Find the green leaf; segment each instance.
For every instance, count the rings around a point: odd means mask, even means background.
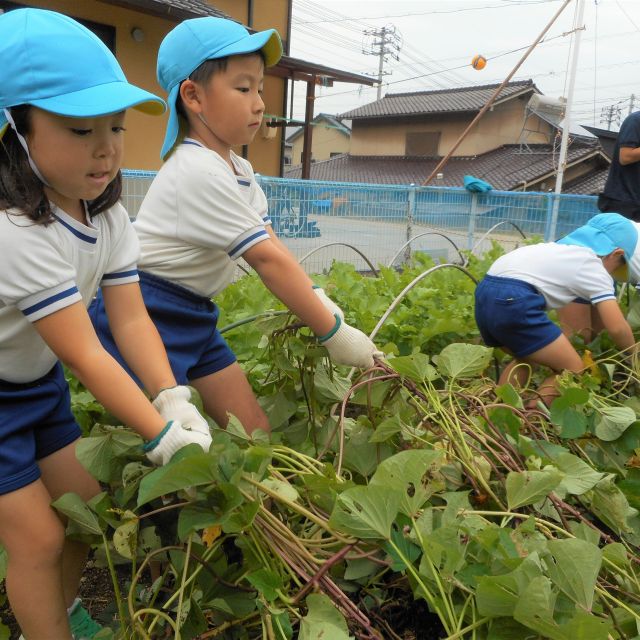
[[[125,517],[128,515],[133,518],[126,521],[115,529],[113,537],[113,543],[116,550],[120,555],[132,561],[136,556],[137,540],[139,521],[132,512],[126,512]]]
[[[495,390],[497,397],[501,399],[507,405],[520,409],[525,408],[519,392],[510,383],[501,385],[497,386]]]
[[[405,559],[411,564],[421,556],[421,548],[414,544],[401,532],[393,528],[391,534],[391,541],[385,541],[384,548],[389,554],[393,561],[391,568],[393,571],[400,572],[406,569]]]
[[[564,477],[561,482],[559,488],[564,490],[568,493],[575,495],[581,495],[595,486],[607,474],[597,472],[588,464],[576,456],[568,453],[562,453],[554,461],[555,466],[564,473]]]
[[[440,450],[419,450],[415,449],[401,452],[381,462],[370,481],[370,486],[388,487],[398,491],[402,496],[400,510],[408,516],[416,516],[418,511],[435,491],[441,488],[440,484],[433,485],[433,475],[440,467],[444,460],[444,452]]]
[[[613,441],[620,437],[631,424],[636,421],[636,413],[629,407],[604,407],[597,410],[599,417],[596,421],[595,428],[595,433],[598,438],[605,441]]]
[[[626,498],[622,492],[615,484],[611,476],[609,476],[599,482],[594,488],[590,494],[591,499],[590,504],[593,513],[618,534],[625,533],[631,533],[633,530],[629,523],[629,519],[637,515],[638,511],[630,507]]]
[[[85,532],[102,536],[102,531],[97,517],[90,509],[80,496],[74,493],[67,493],[62,496],[52,503],[53,507],[68,518],[72,522],[76,524]]]
[[[587,427],[587,418],[583,412],[570,406],[565,406],[561,403],[557,404],[560,399],[557,399],[552,402],[550,416],[551,422],[555,425],[561,428],[560,437],[568,439],[576,439],[581,437],[586,433]]]
[[[388,417],[378,424],[375,431],[369,439],[369,443],[374,444],[388,441],[393,435],[401,432],[404,425],[402,418],[397,414]]]
[[[212,483],[215,479],[214,467],[216,462],[214,457],[202,451],[199,446],[194,444],[184,448],[180,451],[186,453],[187,448],[192,449],[193,454],[154,470],[143,478],[140,484],[137,505],[141,506],[162,495],[190,487]]]
[[[454,343],[445,347],[438,356],[434,356],[433,360],[437,365],[440,373],[452,378],[467,378],[476,376],[482,373],[490,363],[493,353],[493,349],[479,345],[464,343]]]
[[[259,403],[264,411],[269,417],[269,422],[273,430],[286,426],[290,418],[295,415],[298,408],[298,403],[288,397],[284,391],[279,391],[271,396],[259,397]]]
[[[565,593],[571,600],[587,610],[591,610],[597,578],[602,564],[602,552],[597,546],[578,539],[566,539],[562,540],[550,540],[547,544],[551,557],[545,558],[549,576],[557,587]]]
[[[316,371],[314,377],[314,387],[320,398],[328,402],[341,402],[347,394],[351,386],[349,381],[337,375],[329,376],[328,372],[324,367],[319,367]]]
[[[334,527],[344,533],[363,539],[389,539],[391,526],[398,512],[402,498],[401,491],[392,488],[376,486],[372,487],[365,487],[360,486],[347,490],[339,495],[329,521],[329,526]]]
[[[278,590],[284,590],[284,586],[281,578],[276,572],[265,569],[260,569],[247,575],[247,579],[268,602],[274,602],[278,597]]]
[[[476,594],[476,600],[480,615],[490,617],[512,617],[521,594],[529,583],[535,578],[542,575],[542,571],[539,565],[539,559],[537,553],[533,553],[523,560],[515,570],[506,574],[494,576],[479,576]]]
[[[389,365],[397,372],[401,375],[407,377],[416,382],[421,383],[425,381],[433,381],[439,377],[435,368],[430,364],[428,355],[421,353],[417,353],[412,355],[392,358],[388,360]]]
[[[352,636],[349,635],[347,624],[343,616],[334,606],[328,596],[321,594],[312,594],[306,597],[306,602],[308,609],[307,615],[303,617],[300,623],[300,627],[299,640],[352,640]]]
[[[510,472],[507,477],[506,484],[507,501],[510,510],[536,503],[543,499],[560,484],[563,474],[554,469],[546,469],[543,471],[534,471]]]
[[[262,485],[274,492],[280,497],[290,502],[298,502],[300,497],[298,492],[294,486],[287,482],[273,478],[267,478],[261,482]]]
[[[114,459],[129,453],[137,448],[141,454],[142,439],[136,434],[121,428],[111,428],[103,435],[86,437],[79,440],[76,446],[76,455],[81,464],[99,481],[108,482],[115,468]]]

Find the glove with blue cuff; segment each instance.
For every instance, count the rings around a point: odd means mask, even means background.
[[[312,288],[314,292],[328,311],[333,315],[338,315],[343,322],[344,320],[344,313],[340,307],[333,301],[327,296],[323,289],[317,285],[313,285]]]
[[[326,347],[333,362],[361,368],[369,368],[374,366],[374,357],[380,357],[384,355],[363,332],[347,324],[335,313],[336,323],[331,331],[325,335],[318,338],[321,344]]]
[[[168,423],[160,434],[144,446],[145,453],[152,463],[160,465],[166,464],[177,451],[188,444],[196,443],[200,445],[204,451],[208,451],[212,441],[208,424],[194,405],[190,402],[191,392],[187,386],[176,386],[160,392],[152,404],[160,414]]]

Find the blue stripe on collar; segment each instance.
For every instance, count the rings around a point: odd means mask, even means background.
[[[96,244],[98,238],[87,235],[76,229],[67,222],[58,216],[54,212],[54,216],[58,222],[59,222],[79,239],[90,244]]]

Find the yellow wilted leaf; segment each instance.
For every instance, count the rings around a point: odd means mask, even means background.
[[[202,534],[202,538],[203,542],[207,547],[211,547],[215,541],[222,534],[222,529],[220,525],[214,525],[204,529]]]
[[[600,372],[593,358],[591,350],[585,350],[585,351],[582,357],[582,361],[584,368],[589,370],[590,374],[594,376],[596,379],[600,380],[601,376]]]

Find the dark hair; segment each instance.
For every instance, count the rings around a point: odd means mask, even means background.
[[[15,132],[11,127],[7,127],[4,135],[0,142],[0,209],[16,208],[36,223],[45,225],[54,221],[52,209],[45,192],[43,184],[33,171],[29,164],[27,156],[18,139]],[[87,202],[89,216],[95,216],[113,206],[120,198],[122,187],[122,177],[119,170],[117,175],[98,198]],[[31,105],[21,105],[10,109],[12,117],[18,130],[23,136],[29,132]]]

